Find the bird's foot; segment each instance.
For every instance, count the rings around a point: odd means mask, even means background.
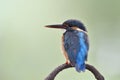
[[[66,64],[70,64],[70,61],[66,61]]]

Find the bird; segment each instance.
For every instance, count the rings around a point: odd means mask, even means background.
[[[88,32],[86,28],[82,22],[78,20],[74,19],[71,19],[67,20],[61,24],[46,25],[45,27],[49,28],[64,29],[65,29],[65,31],[62,36],[62,49],[66,60],[66,64],[70,64],[75,67],[76,71],[79,72],[84,72],[86,68],[85,63],[87,60],[89,48],[89,43]]]

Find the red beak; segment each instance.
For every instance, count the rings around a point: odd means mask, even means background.
[[[63,29],[67,28],[64,26],[59,24],[57,25],[50,25],[44,26],[48,28],[54,28]]]

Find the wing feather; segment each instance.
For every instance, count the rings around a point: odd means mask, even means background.
[[[80,50],[81,52],[81,48],[83,48],[82,45],[84,44],[87,49],[88,52],[89,46],[89,44],[87,34],[79,31],[73,32],[68,32],[70,31],[64,33],[64,41],[63,39],[64,44],[64,48],[67,53],[69,59],[72,65],[75,65],[76,64],[76,60],[78,56],[79,53],[81,56]],[[85,54],[85,58],[87,61],[87,52]],[[81,43],[81,41],[80,43],[81,39],[85,41]],[[83,33],[83,35],[79,34],[82,33]]]

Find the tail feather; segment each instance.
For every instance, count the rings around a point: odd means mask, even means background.
[[[85,66],[85,57],[84,57],[79,54],[77,58],[76,57],[76,62],[75,67],[77,72],[79,72],[83,71],[84,72],[86,67]]]
[[[75,68],[77,72],[79,72],[83,71],[84,73],[85,69],[85,63],[77,63],[76,65],[75,63]]]

